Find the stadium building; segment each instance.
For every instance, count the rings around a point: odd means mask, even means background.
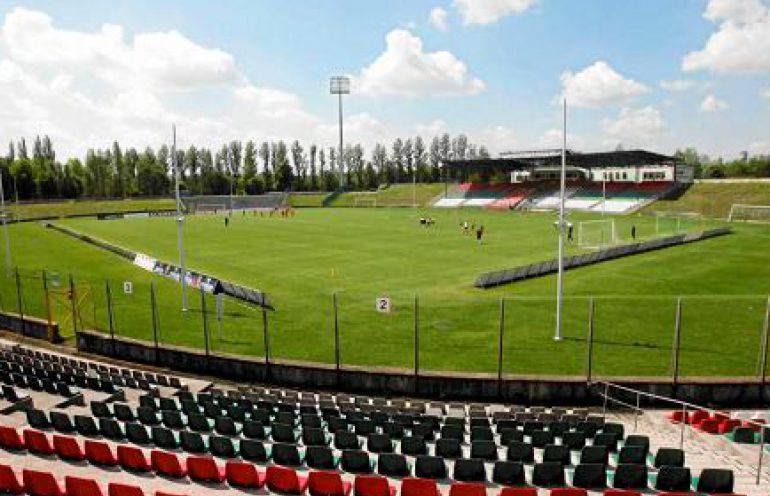
[[[565,205],[567,209],[621,213],[632,212],[651,202],[680,190],[693,181],[693,170],[673,157],[644,150],[638,150],[585,153],[566,150],[567,199]],[[470,206],[506,209],[553,209],[559,205],[558,185],[561,165],[561,149],[541,150],[503,153],[500,158],[453,160],[443,164],[447,181],[458,182],[451,190],[447,184],[445,196],[434,205],[440,207],[453,207]]]

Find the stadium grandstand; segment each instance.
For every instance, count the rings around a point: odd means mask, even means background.
[[[566,173],[565,209],[610,213],[630,213],[658,199],[667,197],[692,183],[692,169],[680,163],[673,157],[642,150],[583,153],[566,150]],[[483,207],[495,209],[547,210],[558,208],[560,201],[559,183],[561,149],[504,153],[500,158],[455,160],[444,163],[445,177],[460,183],[450,189],[447,185],[445,196],[436,201],[434,206],[450,208],[465,207]]]
[[[756,464],[758,441],[770,410],[719,412],[680,403],[667,410],[640,409],[626,402],[647,403],[656,396],[607,383],[593,384],[605,406],[592,408],[441,401],[402,397],[371,396],[250,384],[220,383],[201,376],[187,377],[162,369],[72,355],[60,350],[0,340],[0,492],[41,496],[102,496],[241,494],[277,494],[404,496],[446,495],[557,496],[673,494],[767,494],[770,472]]]

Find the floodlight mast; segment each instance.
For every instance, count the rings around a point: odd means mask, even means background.
[[[330,78],[330,93],[338,95],[338,109],[339,131],[339,148],[337,161],[339,170],[341,189],[345,184],[345,178],[343,154],[343,114],[342,95],[346,94],[350,94],[350,78],[346,76],[335,76]]]
[[[558,263],[556,304],[556,325],[554,341],[562,341],[562,324],[563,290],[564,255],[565,205],[566,160],[566,143],[567,139],[566,134],[567,104],[565,98],[563,101],[563,140],[561,158],[560,185],[559,215],[558,228]]]
[[[188,308],[187,299],[186,260],[184,246],[184,219],[180,193],[180,174],[177,162],[176,145],[176,131],[175,124],[172,124],[172,164],[174,172],[175,182],[176,214],[178,241],[178,248],[180,264],[180,278],[182,298],[181,305],[182,312],[186,312]]]
[[[12,275],[12,261],[10,239],[8,228],[8,213],[5,209],[5,195],[4,190],[2,169],[0,169],[0,212],[2,213],[5,248],[5,261],[6,275],[9,279]]]

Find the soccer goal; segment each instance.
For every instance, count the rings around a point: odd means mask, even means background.
[[[598,249],[613,245],[618,243],[617,233],[616,232],[614,219],[604,219],[602,220],[581,221],[578,225],[578,246],[587,249]]]
[[[737,221],[760,222],[766,223],[770,222],[770,206],[766,205],[732,204],[728,218],[729,222]]]
[[[679,212],[661,211],[655,213],[655,232],[657,236],[676,234],[701,227],[703,219],[700,214],[693,212]]]
[[[377,198],[356,197],[354,201],[354,207],[377,207]]]
[[[222,213],[227,211],[227,204],[209,203],[201,203],[196,205],[195,212],[196,214],[215,213]]]

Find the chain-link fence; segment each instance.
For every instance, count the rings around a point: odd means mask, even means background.
[[[273,298],[276,310],[262,309],[235,299],[187,288],[186,309],[182,310],[182,288],[172,280],[159,278],[141,282],[79,279],[77,275],[20,269],[0,274],[0,310],[57,323],[61,337],[72,342],[77,330],[92,329],[120,338],[136,339],[160,345],[185,346],[209,353],[250,356],[258,360],[288,360],[370,368],[395,368],[414,373],[433,371],[497,374],[503,376],[662,377],[730,376],[748,378],[765,378],[767,370],[768,297],[742,295],[626,296],[566,296],[563,302],[560,340],[556,340],[555,303],[554,297],[473,295],[451,298],[444,295],[401,292],[385,294],[332,291],[323,298]]]

